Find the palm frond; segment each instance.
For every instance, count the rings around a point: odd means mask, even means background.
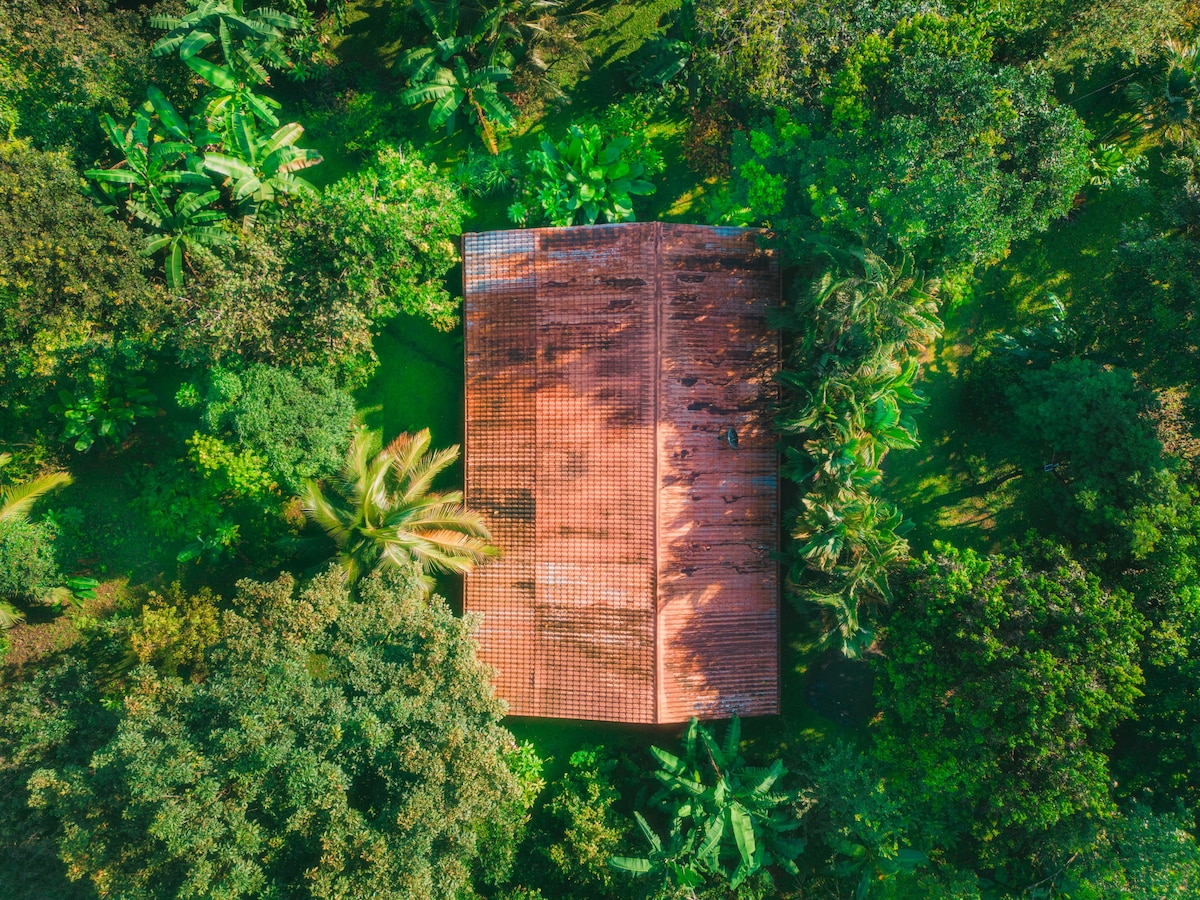
[[[72,476],[65,472],[53,472],[22,484],[8,486],[0,490],[0,521],[16,518],[25,518],[36,501],[47,493],[57,488],[71,484],[73,480]]]

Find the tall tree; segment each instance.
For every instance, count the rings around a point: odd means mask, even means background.
[[[504,760],[512,737],[498,724],[504,708],[491,691],[487,671],[475,658],[469,623],[454,617],[440,598],[428,598],[414,571],[407,569],[365,579],[353,597],[338,573],[330,571],[300,590],[288,574],[271,583],[241,582],[232,611],[223,614],[220,640],[209,653],[207,679],[196,684],[140,668],[113,737],[84,765],[49,765],[31,777],[32,803],[61,821],[60,852],[73,879],[88,878],[101,895],[118,894],[131,900],[195,897],[256,898],[404,897],[408,900],[453,900],[469,893],[474,879],[502,877],[522,815],[520,786]]]
[[[891,786],[938,845],[956,847],[953,857],[969,867],[1004,866],[1019,860],[1031,884],[1048,874],[1060,860],[1094,847],[1101,821],[1113,813],[1107,757],[1113,727],[1130,714],[1142,680],[1137,653],[1143,624],[1126,593],[1107,591],[1062,549],[1046,543],[1030,543],[1009,554],[984,557],[943,545],[914,564],[887,625],[876,693],[882,709],[876,750],[892,770]]]

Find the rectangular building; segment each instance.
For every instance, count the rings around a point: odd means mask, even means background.
[[[778,454],[771,427],[781,350],[768,318],[780,299],[779,269],[774,254],[761,248],[754,230],[654,223],[518,230],[463,236],[466,362],[466,503],[484,515],[504,556],[467,577],[465,610],[482,615],[480,656],[497,671],[496,687],[514,715],[657,723],[779,712]]]

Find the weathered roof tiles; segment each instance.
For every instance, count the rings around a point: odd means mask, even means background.
[[[465,609],[481,614],[480,655],[497,670],[496,687],[513,714],[638,722],[677,722],[696,716],[758,715],[778,712],[778,568],[772,556],[778,536],[778,460],[770,427],[780,349],[767,317],[780,298],[778,262],[751,230],[653,223],[464,235],[467,503],[485,515],[505,556],[467,578]]]

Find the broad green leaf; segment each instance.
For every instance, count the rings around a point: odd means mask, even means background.
[[[184,61],[194,71],[207,81],[222,90],[230,92],[236,91],[238,87],[238,82],[231,70],[218,66],[200,57],[190,57]]]
[[[750,864],[753,860],[756,850],[756,844],[753,824],[750,816],[741,804],[735,802],[729,809],[730,824],[737,847],[743,863]]]

